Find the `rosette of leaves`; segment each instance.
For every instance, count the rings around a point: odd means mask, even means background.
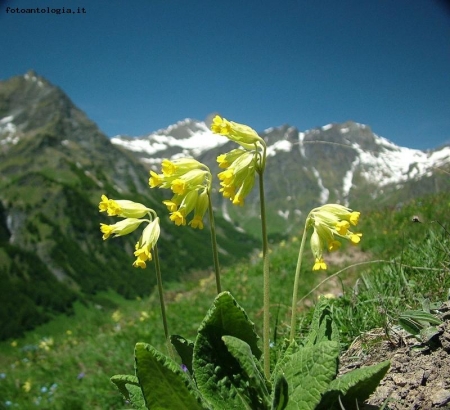
[[[254,325],[229,292],[223,292],[218,295],[199,328],[195,341],[190,341],[180,336],[172,336],[171,340],[181,359],[181,363],[177,363],[148,344],[138,343],[135,348],[135,375],[117,375],[111,379],[126,399],[137,409],[194,410],[206,409],[285,410],[341,409],[341,404],[347,409],[354,409],[371,395],[389,368],[389,361],[372,366],[360,368],[337,378],[340,348],[329,302],[321,298],[315,311],[309,335],[301,344],[294,342],[287,346],[281,354],[273,370],[271,380],[266,379],[260,363],[261,352],[258,346],[259,338],[254,329]]]

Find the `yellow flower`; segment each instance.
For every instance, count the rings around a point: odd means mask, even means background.
[[[171,200],[164,200],[163,203],[167,208],[169,211],[170,212],[175,212],[177,210],[178,204],[175,202]]]
[[[194,216],[194,217],[189,223],[189,225],[193,228],[203,229],[204,225],[203,224],[202,218],[199,216]]]
[[[315,263],[312,269],[313,271],[322,270],[326,270],[327,268],[327,266],[324,260],[316,258]]]
[[[186,189],[186,181],[185,181],[181,179],[174,179],[176,180],[172,181],[171,188],[174,194],[184,194]]]
[[[361,212],[351,212],[349,219],[349,220],[351,224],[356,226],[359,221],[360,213]]]
[[[352,225],[356,226],[359,220],[360,212],[353,211],[346,207],[338,204],[327,204],[320,207],[323,211],[327,211],[331,213],[340,219],[343,220],[349,221]]]
[[[194,217],[189,224],[193,228],[203,229],[203,217],[209,205],[209,192],[211,188],[212,177],[208,167],[194,159],[190,158],[181,158],[173,160],[164,159],[162,162],[162,174],[151,173],[150,184],[151,187],[170,188],[175,195],[169,200],[163,201],[170,213],[170,220],[174,222],[177,226],[182,226],[186,225],[186,217],[194,210]]]
[[[241,145],[242,148],[233,150],[225,154],[222,154],[217,157],[219,168],[226,169],[218,174],[221,187],[219,191],[225,198],[229,198],[233,204],[243,206],[245,198],[250,192],[253,187],[256,171],[261,175],[265,167],[266,153],[266,145],[263,139],[250,126],[229,121],[217,115],[213,120],[211,127],[213,132],[226,136],[231,140]]]
[[[39,343],[39,348],[46,351],[49,351],[52,346],[53,346],[54,342],[53,338],[43,338]]]
[[[151,222],[150,222],[144,230],[138,242],[136,243],[134,255],[137,258],[133,264],[134,267],[145,268],[146,266],[146,262],[152,260],[151,250],[156,244],[159,238],[160,232],[159,218],[157,217]]]
[[[219,167],[222,168],[226,168],[230,167],[233,162],[238,158],[245,153],[245,150],[241,149],[235,149],[225,154],[222,154],[217,157],[217,162],[219,163]]]
[[[230,198],[233,204],[243,206],[245,197],[251,192],[254,184],[256,168],[255,164],[258,158],[258,151],[248,151],[238,150],[243,152],[235,157],[235,159],[227,169],[218,174],[218,176],[221,182],[221,188],[218,192],[222,192],[225,198]]]
[[[328,243],[328,249],[330,252],[338,250],[341,246],[341,243],[339,241],[335,240],[334,240]]]
[[[349,226],[350,228],[350,224],[348,221],[342,220],[340,221],[338,221],[335,226],[337,232],[341,235],[345,235],[347,233]]]
[[[182,175],[192,170],[204,168],[204,165],[198,161],[192,158],[181,158],[171,161],[165,158],[162,162],[162,172],[165,177],[176,176]]]
[[[122,319],[122,315],[120,311],[118,310],[116,310],[116,312],[115,310],[111,316],[111,318],[112,318],[114,322],[118,322]]]
[[[170,220],[174,222],[176,226],[184,225],[182,226],[186,225],[186,221],[185,217],[181,212],[177,211],[175,212],[173,212],[170,216]]]
[[[101,231],[103,234],[103,240],[108,239],[112,234],[115,237],[127,235],[137,229],[144,220],[142,219],[128,218],[111,225],[101,223],[100,226]]]
[[[205,189],[197,196],[194,211],[194,217],[189,224],[193,228],[203,229],[204,225],[203,222],[203,218],[209,206],[209,198],[208,193],[206,189]]]
[[[31,389],[32,385],[30,380],[28,380],[23,384],[22,389],[27,393],[29,393]]]
[[[219,192],[223,192],[222,193],[225,198],[231,198],[232,201],[235,195],[235,188],[232,186],[222,186],[222,188],[220,188]]]
[[[149,312],[144,311],[141,311],[141,314],[139,319],[140,321],[144,321],[148,319],[150,317],[148,313]]]
[[[218,174],[218,177],[223,184],[225,185],[229,185],[232,183],[234,175],[233,169],[228,169]]]
[[[357,244],[361,241],[362,233],[355,233],[349,230],[351,224],[356,225],[359,219],[360,213],[338,204],[327,204],[320,207],[313,209],[308,216],[307,224],[314,228],[311,238],[311,249],[315,258],[315,263],[313,267],[314,271],[322,269],[326,269],[326,265],[323,259],[322,252],[325,247],[330,251],[334,251],[340,248],[341,244],[335,237],[349,240],[353,244]]]
[[[217,115],[216,114],[211,125],[211,130],[215,133],[223,135],[227,137],[231,140],[238,143],[245,148],[250,150],[255,148],[255,144],[263,142],[255,130],[250,127],[246,125],[229,121]]]
[[[176,168],[175,164],[167,159],[164,159],[162,162],[162,172],[164,176],[170,176],[173,174],[174,174]]]
[[[162,176],[158,174],[153,171],[150,171],[150,175],[149,182],[150,187],[153,188],[160,186],[164,181],[163,176]]]
[[[101,201],[99,204],[99,212],[107,212],[109,216],[117,216],[127,218],[140,218],[144,216],[150,212],[150,209],[146,207],[142,204],[127,200],[118,200],[108,199],[105,194],[101,196]]]

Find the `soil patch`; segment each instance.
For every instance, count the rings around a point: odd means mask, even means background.
[[[391,340],[386,340],[385,332],[381,329],[377,329],[357,339],[341,358],[340,367],[340,373],[343,374],[353,369],[368,365],[376,364],[388,359],[391,361],[391,367],[374,394],[370,397],[363,409],[377,409],[387,402],[384,410],[409,410],[450,409],[450,302],[447,302],[441,310],[444,322],[436,328],[439,332],[428,345],[423,345],[401,329],[391,333]]]

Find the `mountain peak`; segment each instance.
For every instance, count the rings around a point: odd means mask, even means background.
[[[13,77],[4,81],[0,81],[0,143],[6,151],[9,146],[17,144],[21,139],[35,139],[35,134],[51,135],[54,142],[65,139],[73,141],[90,148],[95,144],[103,144],[108,139],[98,129],[96,125],[80,110],[76,107],[67,95],[58,87],[52,84],[33,70],[29,70],[23,75]]]

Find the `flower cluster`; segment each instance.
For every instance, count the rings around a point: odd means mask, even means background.
[[[360,216],[360,212],[353,211],[346,207],[336,204],[326,204],[311,211],[309,215],[307,224],[314,228],[311,238],[311,248],[315,258],[315,263],[313,267],[314,271],[324,269],[328,268],[323,258],[323,249],[330,251],[334,251],[340,248],[341,244],[336,238],[341,238],[349,240],[353,244],[357,244],[361,241],[362,233],[354,233],[349,229],[351,225],[357,225]]]
[[[215,133],[223,135],[240,145],[241,149],[234,149],[228,153],[219,155],[217,159],[220,168],[226,169],[218,175],[221,187],[220,191],[225,198],[229,198],[233,204],[243,206],[245,197],[249,194],[253,187],[255,178],[255,173],[263,171],[265,164],[265,156],[266,146],[264,140],[251,128],[245,125],[229,121],[219,116],[215,116],[211,125],[211,130]]]
[[[133,264],[134,267],[146,268],[146,261],[152,261],[151,251],[156,244],[160,234],[159,219],[156,214],[152,209],[146,207],[142,204],[127,200],[114,200],[102,195],[99,207],[99,212],[105,212],[110,216],[117,216],[125,219],[110,225],[100,223],[100,229],[103,234],[103,240],[108,239],[112,234],[115,237],[126,235],[136,230],[143,222],[147,223],[138,242],[136,243],[134,255],[136,259]],[[149,218],[142,218],[147,215]]]
[[[155,171],[150,171],[149,184],[151,188],[160,188],[171,189],[174,195],[170,200],[163,201],[170,213],[170,220],[174,222],[177,226],[186,225],[186,218],[192,211],[194,215],[193,218],[188,224],[193,228],[203,229],[203,218],[209,206],[209,194],[211,187],[212,176],[207,166],[191,158],[181,158],[171,161],[165,158],[162,162],[162,171],[159,175]]]

